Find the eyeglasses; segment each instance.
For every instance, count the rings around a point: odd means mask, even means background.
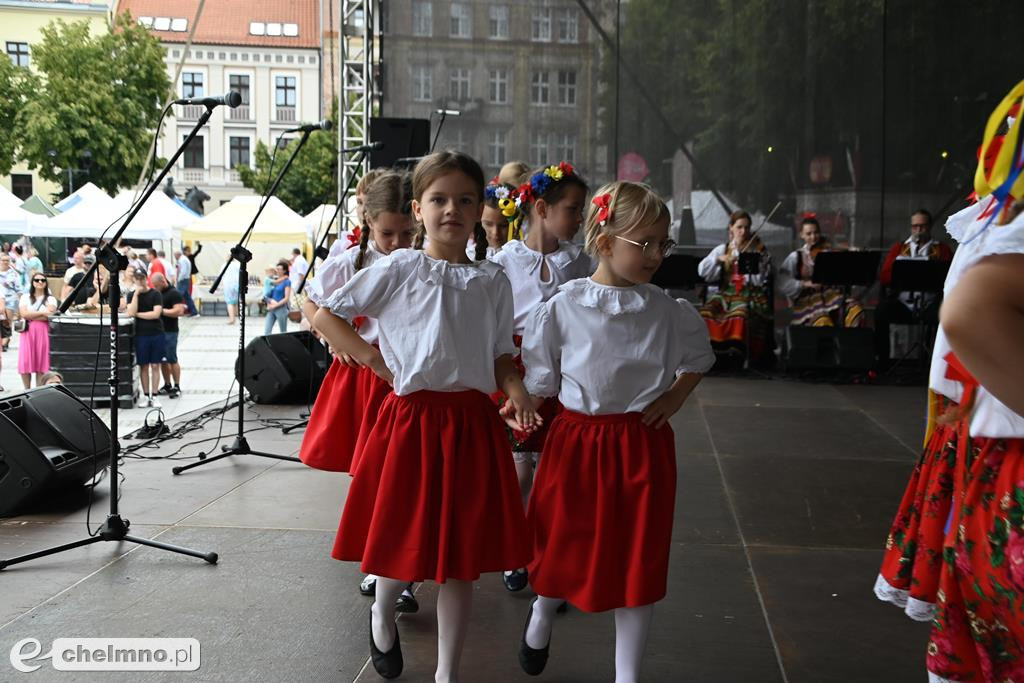
[[[653,259],[666,256],[676,245],[675,241],[670,239],[663,242],[658,242],[646,241],[642,243],[623,237],[619,235],[614,235],[616,238],[624,241],[641,248],[643,251],[643,256],[648,259]]]

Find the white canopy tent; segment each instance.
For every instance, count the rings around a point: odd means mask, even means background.
[[[113,199],[91,184],[88,184],[54,206],[63,212],[53,217],[35,216],[27,233],[32,237],[56,237],[85,239],[90,238],[97,238],[118,214],[114,214],[115,204]]]
[[[249,195],[236,197],[205,216],[182,229],[179,238],[185,241],[196,241],[202,243],[202,250],[196,258],[196,265],[204,276],[217,276],[229,256],[231,247],[235,245],[254,217],[263,198]],[[247,248],[254,255],[248,267],[251,276],[261,276],[264,270],[283,258],[290,258],[293,247],[301,248],[309,242],[306,220],[276,197],[271,197],[252,233]]]
[[[1,185],[0,188],[0,212],[11,207],[20,207],[23,200],[20,199],[9,190]]]

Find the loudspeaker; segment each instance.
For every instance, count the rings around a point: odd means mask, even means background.
[[[236,363],[236,377],[248,391],[254,402],[262,404],[275,403],[304,403],[315,398],[331,361],[327,348],[307,331],[268,335],[254,338],[245,349],[245,377],[239,377]]]
[[[384,142],[383,149],[370,151],[370,168],[393,167],[399,159],[424,156],[429,152],[430,140],[430,123],[428,119],[420,119],[375,117],[370,122],[370,140]]]
[[[63,385],[47,385],[0,399],[0,515],[9,515],[40,495],[86,482],[107,466],[106,456],[111,442],[110,430],[93,412]]]

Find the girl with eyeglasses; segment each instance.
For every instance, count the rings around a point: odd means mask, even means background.
[[[542,451],[526,515],[534,541],[529,581],[537,595],[528,615],[518,656],[525,673],[539,675],[548,658],[553,618],[564,600],[586,612],[615,611],[615,664],[617,681],[637,681],[654,604],[665,596],[677,481],[673,430],[668,424],[714,362],[706,326],[694,307],[670,296],[649,282],[673,244],[668,238],[669,212],[664,202],[647,185],[619,181],[598,189],[586,222],[586,250],[600,260],[594,276],[567,282],[553,298],[535,308],[527,322],[523,346],[525,385],[536,405],[544,398],[557,397],[564,409],[553,421]]]
[[[31,278],[29,291],[20,297],[20,316],[26,320],[26,327],[19,340],[18,371],[22,378],[24,388],[29,389],[32,384],[32,375],[35,374],[37,387],[43,384],[42,376],[50,370],[49,318],[56,312],[57,302],[50,292],[46,277],[40,273],[34,273]]]

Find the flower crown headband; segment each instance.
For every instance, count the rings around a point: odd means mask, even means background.
[[[540,196],[548,192],[552,186],[569,178],[578,178],[574,168],[570,163],[563,161],[558,164],[549,166],[531,176],[530,180],[511,191],[506,201],[514,202],[517,213],[513,224],[513,218],[509,218],[509,240],[519,235],[522,219],[525,215],[529,206]],[[506,209],[501,207],[503,200],[499,200],[499,206],[505,214]]]
[[[485,188],[484,194],[486,199],[496,201],[498,209],[507,220],[508,224],[508,241],[519,237],[522,220],[525,210],[519,189],[507,183],[502,183],[495,177]]]

